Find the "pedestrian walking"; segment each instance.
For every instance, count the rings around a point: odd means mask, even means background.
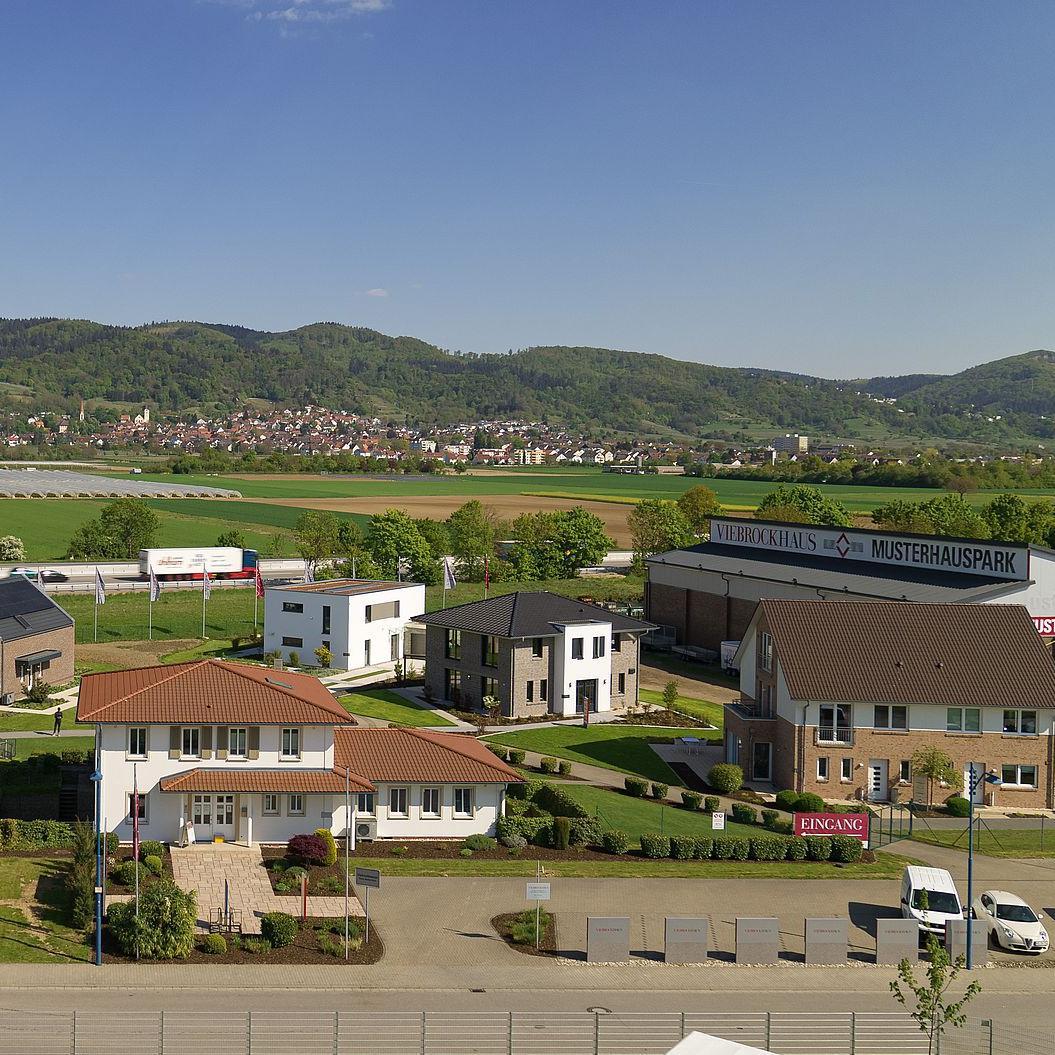
[[[53,735],[57,735],[61,732],[63,716],[63,712],[60,706],[55,712],[54,719]]]

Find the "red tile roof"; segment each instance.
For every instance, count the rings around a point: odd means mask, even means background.
[[[76,719],[83,722],[115,722],[231,724],[355,724],[354,720],[315,677],[213,659],[83,676],[81,684]]]
[[[230,767],[200,767],[161,779],[160,785],[162,792],[283,793],[316,793],[339,794],[345,792],[345,777],[343,771],[311,769],[234,769]],[[348,784],[351,791],[375,791],[374,786],[352,773]]]
[[[516,770],[502,762],[482,743],[471,736],[427,731],[411,728],[358,728],[335,730],[335,770],[342,773],[345,766],[373,782],[500,783],[519,783],[523,780]]]

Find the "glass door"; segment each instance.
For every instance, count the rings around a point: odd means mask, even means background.
[[[772,746],[770,742],[754,742],[752,750],[752,780],[759,781],[769,781],[771,777],[771,768]]]
[[[597,679],[587,679],[576,681],[576,701],[575,714],[595,713],[597,708]]]

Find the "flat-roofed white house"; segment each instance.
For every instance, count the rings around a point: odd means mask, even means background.
[[[78,721],[96,724],[97,765],[102,775],[102,811],[105,828],[131,841],[134,787],[138,787],[141,837],[173,842],[285,843],[291,836],[324,827],[343,838],[349,826],[345,803],[348,789],[354,838],[459,839],[474,833],[492,834],[504,808],[507,785],[522,778],[471,736],[398,728],[361,728],[315,677],[215,659],[84,676],[77,711]]]
[[[283,660],[288,662],[291,652],[296,653],[303,663],[313,663],[315,650],[323,646],[331,651],[333,668],[353,669],[397,662],[404,658],[403,640],[406,624],[425,611],[425,586],[414,583],[348,579],[338,579],[307,584],[267,587],[264,598],[264,652],[281,652]]]

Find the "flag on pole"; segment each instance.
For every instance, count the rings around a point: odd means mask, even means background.
[[[132,807],[133,835],[133,859],[139,861],[140,840],[139,821],[139,801],[137,775],[137,768],[134,764],[133,769],[133,803]]]
[[[257,598],[264,598],[264,586],[259,566],[255,567],[255,589]]]
[[[303,582],[306,584],[314,583],[315,579],[313,565],[307,560],[305,560]]]
[[[444,589],[453,589],[457,584],[454,568],[454,559],[448,556],[443,559],[443,585]]]
[[[97,606],[105,603],[105,584],[97,566],[96,566],[95,573],[95,603]]]
[[[203,599],[207,602],[210,598],[211,594],[211,582],[209,574],[207,570],[203,569]]]
[[[149,570],[149,600],[152,602],[159,600],[161,591],[160,587],[160,583],[152,568]]]

